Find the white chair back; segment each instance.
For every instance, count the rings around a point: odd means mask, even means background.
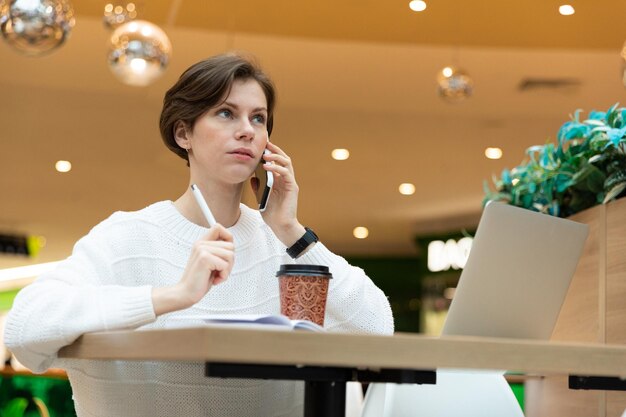
[[[433,385],[395,384],[373,384],[369,386],[365,399],[362,417],[519,417],[523,417],[523,413],[514,395],[507,382],[501,373],[474,372],[464,372],[452,370],[440,370],[437,374],[437,384]]]

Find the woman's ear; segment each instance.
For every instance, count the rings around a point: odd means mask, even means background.
[[[177,121],[174,127],[174,137],[178,145],[182,148],[188,150],[191,148],[191,145],[189,137],[189,131],[186,123],[182,121]]]

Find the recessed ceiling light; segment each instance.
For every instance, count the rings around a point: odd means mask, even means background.
[[[576,12],[575,11],[574,7],[568,4],[563,5],[559,6],[559,13],[562,15],[567,16],[572,15]]]
[[[411,0],[409,4],[410,9],[416,12],[420,12],[425,10],[427,6],[425,1],[419,0]]]
[[[356,227],[355,229],[354,227],[353,233],[354,237],[358,239],[363,239],[367,238],[369,234],[369,230],[365,227]]]
[[[404,195],[410,195],[414,194],[416,189],[415,188],[414,184],[408,183],[401,183],[399,187],[399,192]]]
[[[346,149],[334,149],[331,154],[332,158],[336,160],[345,160],[349,158],[350,154],[348,150]]]
[[[55,169],[59,172],[65,173],[70,171],[72,167],[71,163],[68,161],[62,160],[58,160],[55,165]]]
[[[489,147],[485,149],[485,156],[490,159],[499,159],[501,158],[503,153],[501,149],[496,147]]]

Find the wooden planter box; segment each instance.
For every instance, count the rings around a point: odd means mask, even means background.
[[[593,342],[617,344],[626,344],[626,197],[606,205],[597,206],[572,216],[570,219],[590,225],[590,233],[582,256],[562,308],[551,340]],[[608,391],[587,391],[569,390],[566,376],[553,376],[538,380],[529,380],[526,384],[526,417],[621,417],[626,409],[626,392]]]

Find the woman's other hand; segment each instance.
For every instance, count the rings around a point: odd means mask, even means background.
[[[206,235],[195,243],[181,280],[173,287],[153,288],[153,306],[157,316],[166,313],[183,309],[190,307],[199,301],[209,292],[213,285],[218,285],[227,279],[232,269],[234,262],[234,249],[233,238],[230,232],[220,224],[215,224]]]
[[[304,227],[298,222],[297,215],[298,194],[299,188],[296,182],[292,161],[286,153],[279,147],[271,142],[267,142],[267,149],[272,153],[263,156],[265,161],[270,162],[263,165],[266,170],[272,172],[274,177],[273,185],[266,209],[262,214],[263,219],[270,227],[276,236],[288,247],[292,245],[305,233]]]

